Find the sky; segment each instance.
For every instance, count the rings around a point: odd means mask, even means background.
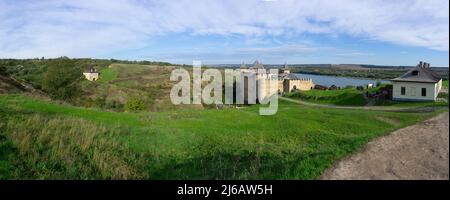
[[[250,63],[257,59],[266,64],[342,64],[415,65],[421,60],[428,62],[433,66],[449,67],[449,0],[251,0],[65,0],[0,0],[0,58],[47,58],[64,56],[73,57],[109,58],[135,60],[164,61],[181,64],[191,64],[193,60],[200,60],[206,64],[227,64]]]

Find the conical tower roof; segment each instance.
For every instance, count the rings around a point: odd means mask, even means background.
[[[246,66],[244,62],[242,62],[241,66],[240,64],[240,69],[246,69]]]
[[[254,63],[252,68],[255,69],[264,69],[263,65],[262,65],[257,59]]]

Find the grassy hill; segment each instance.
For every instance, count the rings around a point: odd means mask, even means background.
[[[340,105],[349,106],[363,106],[368,103],[364,97],[363,91],[356,90],[355,88],[347,88],[349,89],[331,90],[318,90],[302,91],[290,93],[285,96],[291,98],[296,98],[304,100],[310,102],[324,104]]]
[[[169,81],[171,70],[175,67],[167,66],[139,65],[131,64],[113,64],[108,67],[100,69],[100,76],[98,82],[92,82],[85,80],[82,83],[82,89],[85,95],[89,98],[91,107],[100,107],[122,111],[124,110],[123,105],[125,105],[130,98],[136,98],[144,102],[146,109],[144,110],[155,111],[175,109],[175,108],[171,103],[169,97],[170,89],[174,83]],[[118,105],[116,107],[108,106],[112,104]]]
[[[370,139],[434,115],[436,113],[411,113],[368,111],[305,107],[287,102],[280,102],[279,111],[275,116],[258,116],[258,106],[246,107],[242,109],[205,110],[187,109],[159,112],[122,113],[83,108],[36,99],[25,95],[2,94],[0,100],[0,178],[5,179],[175,179],[312,179],[316,178],[335,161],[357,150]]]

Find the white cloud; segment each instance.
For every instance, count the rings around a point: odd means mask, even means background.
[[[304,34],[346,35],[408,46],[416,46],[441,51],[449,51],[449,2],[445,0],[416,0],[394,1],[372,0],[363,1],[355,0],[347,0],[331,1],[327,0],[307,1],[284,0],[272,1],[251,0],[247,1],[235,0],[218,1],[204,0],[167,0],[163,1],[125,0],[95,0],[61,1],[54,0],[28,1],[0,0],[0,57],[18,57],[59,56],[66,55],[75,57],[92,56],[103,56],[116,51],[143,47],[147,41],[157,36],[175,33],[201,35],[241,35],[248,38],[259,37],[294,36]],[[250,50],[264,50],[255,48]],[[271,49],[276,51],[277,47]]]

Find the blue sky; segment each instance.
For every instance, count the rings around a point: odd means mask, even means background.
[[[405,0],[399,1],[361,0],[239,0],[154,0],[90,0],[68,1],[46,0],[38,1],[24,0],[20,1],[0,0],[0,58],[57,57],[61,56],[128,59],[133,60],[155,60],[189,64],[194,60],[201,60],[207,64],[253,62],[256,58],[267,64],[286,63],[348,63],[394,65],[414,65],[421,59],[435,66],[449,66],[449,2],[445,0]]]

